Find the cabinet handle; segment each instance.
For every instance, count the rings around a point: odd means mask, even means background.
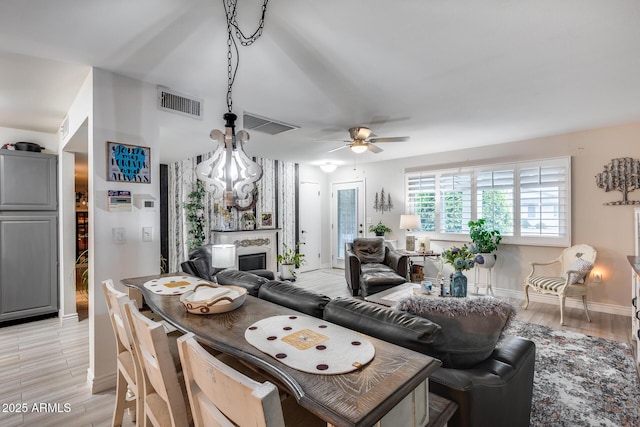
[[[635,314],[636,319],[640,320],[640,311],[636,311]]]
[[[632,298],[632,303],[633,307],[637,308],[637,296],[636,296]]]
[[[638,332],[636,333],[639,341],[640,341],[640,329],[636,331]]]

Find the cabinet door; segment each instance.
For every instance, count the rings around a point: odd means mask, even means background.
[[[57,218],[55,214],[34,212],[18,214],[0,214],[0,322],[54,312],[58,311],[57,250]]]
[[[2,150],[0,154],[0,211],[14,210],[12,211],[57,210],[57,159],[55,155],[39,153]]]

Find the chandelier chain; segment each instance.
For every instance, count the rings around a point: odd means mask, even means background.
[[[263,32],[268,0],[263,0],[261,16],[256,30],[247,38],[240,29],[236,19],[237,13],[237,0],[222,0],[225,10],[227,25],[227,73],[228,77],[227,98],[228,113],[232,113],[232,90],[239,64],[239,54],[236,37],[242,46],[249,46],[259,39]],[[234,55],[235,50],[235,64],[233,63]],[[235,38],[232,36],[235,29]]]

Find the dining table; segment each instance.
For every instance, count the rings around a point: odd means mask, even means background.
[[[122,279],[124,285],[141,291],[146,306],[180,331],[193,333],[199,342],[216,350],[235,357],[272,377],[292,395],[300,405],[331,425],[338,426],[373,426],[402,401],[420,387],[442,363],[437,359],[367,335],[359,334],[374,346],[375,354],[369,362],[350,372],[330,375],[306,372],[293,368],[250,344],[245,337],[246,330],[257,322],[271,317],[287,315],[294,316],[305,316],[297,311],[248,295],[240,307],[230,311],[214,314],[190,314],[181,303],[179,294],[170,295],[154,293],[144,284],[163,278],[189,276],[181,272]]]

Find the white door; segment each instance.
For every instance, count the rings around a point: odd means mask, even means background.
[[[365,200],[364,181],[352,181],[354,182],[332,183],[332,222],[331,226],[332,240],[332,267],[337,268],[344,268],[345,252],[345,243],[350,242],[357,237],[364,237],[364,206]]]
[[[321,219],[320,212],[321,208],[320,197],[320,184],[315,182],[301,182],[299,198],[300,216],[299,222],[300,230],[300,242],[299,251],[305,255],[305,263],[301,265],[300,270],[302,272],[320,269],[321,235]]]

